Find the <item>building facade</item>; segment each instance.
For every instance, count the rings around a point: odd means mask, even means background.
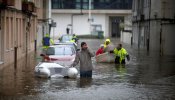
[[[44,14],[43,1],[45,0],[0,0],[0,68],[4,68],[2,67],[13,63],[14,62],[15,62],[36,49],[37,39],[37,35],[39,34],[43,34],[36,31],[38,30],[37,26],[39,25],[39,19],[43,19],[44,18]]]
[[[133,12],[132,16],[133,24],[133,36],[132,34],[133,39],[133,43],[137,45],[138,48],[144,48],[148,50],[149,51],[155,51],[155,53],[162,55],[175,55],[174,45],[175,41],[174,36],[175,38],[174,30],[175,32],[175,5],[174,7],[175,1],[173,0],[134,0],[133,3]]]
[[[52,19],[56,22],[57,26],[56,27],[52,29],[51,34],[56,37],[58,37],[62,35],[60,34],[65,34],[67,33],[66,29],[68,28],[70,30],[69,33],[71,34],[75,33],[77,35],[91,35],[96,34],[97,31],[103,31],[105,37],[120,37],[120,23],[124,23],[125,17],[131,15],[132,1],[133,0],[51,0],[51,8],[52,6],[51,15]]]

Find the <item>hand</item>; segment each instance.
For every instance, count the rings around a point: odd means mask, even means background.
[[[88,46],[83,47],[86,49],[88,49]]]

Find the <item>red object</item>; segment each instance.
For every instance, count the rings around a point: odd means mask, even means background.
[[[96,53],[96,56],[103,53],[104,52],[102,48],[99,48]]]

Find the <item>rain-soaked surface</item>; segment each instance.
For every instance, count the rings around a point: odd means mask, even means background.
[[[16,70],[13,65],[7,67],[0,71],[0,100],[175,100],[175,56],[170,56],[162,57],[156,56],[154,52],[149,54],[142,50],[137,50],[130,46],[131,45],[124,44],[124,46],[128,51],[131,57],[131,61],[126,64],[125,66],[121,66],[113,64],[105,63],[97,63],[93,60],[94,69],[93,74],[93,79],[80,79],[79,77],[76,79],[72,79],[56,78],[46,79],[36,78],[34,75],[34,68],[37,63],[41,60],[39,56],[34,54],[29,54],[27,58],[19,60]],[[98,46],[104,41],[95,39],[87,40],[88,39],[80,41],[86,41],[90,47],[93,51],[97,50]],[[115,44],[119,41],[114,39],[113,41]]]

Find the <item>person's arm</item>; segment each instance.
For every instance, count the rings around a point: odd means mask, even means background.
[[[96,55],[90,50],[89,51],[89,47],[87,50],[90,56],[93,57]]]
[[[126,50],[124,48],[124,54],[125,54],[128,61],[130,61],[130,57]]]
[[[118,52],[118,51],[115,47],[113,51],[112,52],[112,53],[117,54]]]
[[[53,46],[54,44],[54,43],[53,39],[50,39],[50,42]]]
[[[74,61],[71,65],[72,67],[76,66],[79,62],[80,58],[79,60],[79,54],[77,52],[77,54]]]

